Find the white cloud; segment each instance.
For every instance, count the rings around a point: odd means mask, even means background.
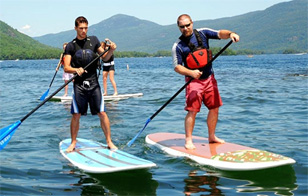
[[[24,30],[28,30],[32,27],[31,26],[27,24],[20,29]]]
[[[27,24],[23,26],[19,29],[17,30],[20,32],[29,36],[31,36],[32,31],[32,27],[29,25]]]

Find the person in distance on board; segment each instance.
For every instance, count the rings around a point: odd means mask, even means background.
[[[115,80],[114,79],[115,68],[114,67],[114,55],[112,55],[112,57],[107,61],[102,61],[103,67],[103,84],[104,94],[102,95],[106,96],[107,94],[107,78],[109,73],[109,78],[112,85],[114,89],[114,93],[113,96],[119,95],[118,94]],[[102,48],[106,48],[106,42],[101,42],[101,44]]]
[[[209,47],[208,42],[209,39],[230,39],[234,42],[238,42],[240,38],[236,33],[228,30],[214,30],[207,28],[199,28],[196,33],[193,28],[193,22],[190,16],[186,14],[181,14],[177,20],[177,24],[182,35],[174,44],[172,48],[172,55],[174,68],[175,72],[185,76],[186,83],[191,79],[189,78],[194,78],[190,84],[186,88],[186,101],[185,110],[188,112],[185,118],[185,134],[186,132],[185,145],[185,149],[195,149],[192,139],[192,135],[195,123],[195,119],[197,114],[200,110],[202,103],[209,109],[207,120],[209,142],[214,143],[223,143],[226,142],[215,135],[216,123],[217,125],[219,108],[222,104],[212,66],[211,64],[205,66],[200,69],[196,68],[197,61],[199,62],[203,61],[206,57],[210,59],[212,54],[208,51]],[[205,55],[199,56],[201,58],[196,61],[196,57],[188,54],[191,52],[198,47],[199,47],[198,40],[202,46],[206,51],[203,50],[201,54],[205,53],[210,54],[209,56]]]
[[[74,75],[70,73],[66,73],[65,71],[63,71],[63,75],[62,78],[64,81],[64,83],[67,83],[73,76]],[[64,66],[64,57],[62,52],[60,59],[60,61],[61,63],[57,66],[56,71],[58,71],[60,66]],[[65,94],[62,96],[66,97],[68,93],[68,85],[66,85],[65,88]],[[63,45],[63,52],[65,51],[66,45],[69,43],[65,42]]]
[[[100,54],[104,52],[104,48],[102,48],[97,36],[87,36],[88,26],[88,22],[86,18],[80,15],[75,21],[76,38],[67,44],[64,54],[65,55],[64,62],[64,71],[70,73],[76,73],[80,76],[74,79],[74,84],[73,99],[71,109],[72,116],[70,128],[71,134],[71,144],[66,151],[70,152],[74,150],[77,142],[76,138],[79,130],[79,123],[81,115],[86,115],[89,102],[92,115],[98,115],[100,120],[100,124],[106,138],[107,145],[111,149],[118,149],[112,142],[111,137],[110,122],[108,116],[104,110],[104,100],[103,100],[97,74],[98,60],[94,62],[85,70],[83,68],[96,58],[98,53]],[[108,39],[110,49],[101,58],[106,61],[113,55],[113,52],[116,48],[116,44],[109,40]]]

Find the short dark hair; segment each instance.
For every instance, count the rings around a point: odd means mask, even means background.
[[[75,27],[78,27],[80,23],[84,23],[88,24],[88,22],[86,18],[82,16],[78,16],[80,17],[76,18],[75,23]]]
[[[179,24],[179,20],[183,18],[187,18],[185,17],[189,18],[190,21],[192,22],[192,21],[191,17],[187,14],[183,14],[179,16],[177,20],[177,24]]]

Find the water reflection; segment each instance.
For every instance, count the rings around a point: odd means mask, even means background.
[[[293,190],[294,192],[297,188],[295,172],[292,166],[289,165],[280,167],[269,169],[253,171],[243,171],[239,172],[233,171],[223,171],[210,169],[206,168],[207,172],[206,173],[195,170],[189,172],[188,177],[184,179],[185,185],[184,191],[185,195],[196,195],[196,193],[199,193],[211,195],[223,195],[228,194],[228,190],[221,188],[226,187],[232,188],[229,186],[233,184],[233,189],[230,194],[235,190],[239,193],[260,193],[264,194],[268,191],[268,194],[283,195],[294,195]],[[236,180],[233,182],[229,182],[231,181]]]
[[[222,172],[221,175],[229,178],[242,180],[246,180],[249,182],[237,187],[236,188],[238,192],[272,192],[278,195],[295,195],[292,191],[296,190],[298,186],[296,183],[296,179],[295,172],[292,166],[289,165],[270,169],[242,172]]]
[[[208,192],[210,196],[211,195],[222,195],[222,191],[218,188],[218,185],[219,177],[215,176],[205,175],[197,175],[197,172],[195,171],[191,171],[188,175],[189,177],[185,179],[184,178],[185,185],[184,192],[186,196],[188,196],[194,193],[202,193]]]
[[[129,195],[156,195],[156,190],[158,186],[158,182],[153,179],[152,174],[146,169],[142,169],[138,170],[128,171],[103,174],[94,174],[80,175],[80,180],[74,186],[81,186],[82,191],[81,195],[102,195],[106,194]]]

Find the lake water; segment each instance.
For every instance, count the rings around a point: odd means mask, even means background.
[[[151,121],[141,135],[130,148],[125,145],[144,125],[147,119],[159,109],[184,83],[184,78],[173,71],[170,58],[116,58],[116,80],[119,93],[144,93],[142,97],[106,103],[107,112],[111,122],[112,137],[116,145],[122,150],[156,163],[158,167],[145,170],[96,175],[88,174],[73,167],[59,153],[59,141],[70,137],[69,128],[71,115],[70,105],[57,102],[48,102],[22,123],[7,146],[0,153],[0,195],[200,195],[307,195],[308,153],[308,55],[258,55],[251,58],[244,56],[221,56],[213,63],[220,91],[224,104],[221,108],[216,134],[227,141],[277,153],[293,158],[297,161],[295,165],[251,172],[226,172],[199,165],[187,159],[172,157],[156,149],[149,148],[144,141],[145,136],[150,133],[165,132],[184,133],[184,120],[186,113],[183,109],[185,100],[183,92]],[[47,90],[59,60],[21,60],[19,61],[0,61],[0,128],[10,125],[23,117],[39,104],[38,98]],[[81,118],[79,137],[106,143],[100,127],[98,117],[89,115]],[[197,117],[194,135],[208,137],[205,121],[207,109],[203,107]],[[62,85],[62,70],[60,70],[49,93],[49,95]],[[108,83],[109,93],[114,93],[110,83]],[[73,90],[70,83],[69,91]],[[63,95],[63,90],[57,95]]]

